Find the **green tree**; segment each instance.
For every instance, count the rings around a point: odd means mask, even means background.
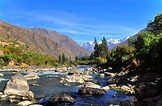
[[[66,59],[65,55],[66,54],[62,53],[62,63],[65,63]]]
[[[59,55],[59,63],[61,63],[62,59],[61,55]]]
[[[99,57],[99,46],[97,42],[96,38],[94,38],[94,45],[95,43],[94,50],[94,57],[96,57],[94,58]]]
[[[108,48],[107,41],[105,37],[103,37],[102,42],[99,46],[99,56],[103,58],[106,58],[108,50]]]
[[[152,32],[156,35],[157,35],[161,33],[162,33],[162,14],[158,14],[154,19],[154,21],[149,23],[148,25],[148,29],[151,33]]]

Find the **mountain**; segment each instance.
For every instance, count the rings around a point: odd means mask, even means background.
[[[70,41],[74,41],[67,37],[63,38],[65,39],[61,41],[61,43],[56,42],[52,39],[56,39],[55,38],[54,36],[53,38],[44,34],[37,33],[33,31],[30,31],[30,30],[15,26],[0,20],[0,38],[11,41],[20,42],[27,46],[40,52],[41,53],[51,55],[55,57],[57,57],[61,54],[63,53],[70,58],[74,59],[75,55],[79,56],[86,55],[90,54],[91,53],[87,51],[80,47],[74,43],[74,45],[71,45],[71,48],[69,47],[69,49],[66,49],[63,47],[63,43],[65,46],[68,41],[67,47],[68,46],[69,46],[69,41],[71,43]],[[69,51],[74,48],[77,48],[78,46],[78,48],[76,52],[75,51],[71,52],[73,51]],[[59,35],[61,35],[57,33],[58,37],[56,38],[59,39]],[[79,54],[78,52],[79,50]]]
[[[121,43],[127,40],[129,38],[121,39],[114,39],[112,38],[108,40],[107,39],[108,49],[111,50],[115,47],[119,45]],[[92,52],[93,50],[94,52],[94,46],[95,46],[94,42],[86,42],[82,44],[79,45],[82,47]]]
[[[131,39],[136,39],[138,37],[138,33],[142,33],[147,31],[149,29],[147,27],[141,30],[136,34],[129,37],[123,42],[122,42],[119,44],[117,45],[120,46],[126,45],[127,46],[128,44],[128,40]]]
[[[68,37],[64,35],[60,34],[57,32],[53,31],[43,28],[29,28],[31,29],[27,29],[38,34],[44,35],[46,37],[57,43],[59,46],[66,50],[70,53],[80,57],[81,56],[90,55],[90,51],[87,50],[79,46],[75,41]]]

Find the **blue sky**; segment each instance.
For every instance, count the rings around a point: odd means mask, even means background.
[[[60,33],[68,36],[75,40],[79,44],[86,41],[93,41],[95,36],[99,42],[104,35],[106,39],[113,38],[117,39],[120,38],[124,38],[128,36],[132,35],[136,33],[140,30],[146,27],[149,20],[153,20],[154,16],[158,14],[158,13],[162,13],[162,0],[0,0],[0,20],[3,20],[15,25],[27,28],[41,27],[56,31]]]

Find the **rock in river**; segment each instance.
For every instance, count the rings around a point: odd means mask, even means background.
[[[65,92],[61,92],[63,93],[59,93],[54,95],[49,98],[48,102],[51,106],[51,104],[56,105],[63,103],[67,103],[71,104],[75,103],[75,99],[70,96]]]
[[[143,99],[145,98],[157,96],[159,94],[159,90],[157,84],[152,82],[144,82],[137,84],[135,87],[135,94],[136,98]]]
[[[10,80],[8,81],[6,86],[4,90],[4,94],[9,95],[7,96],[14,95],[15,95],[23,97],[27,97],[29,99],[33,99],[34,97],[34,93],[33,92],[29,90],[29,86],[25,77],[21,74],[17,74],[13,76],[12,76]]]
[[[40,77],[35,73],[31,73],[26,75],[25,74],[25,78],[28,80],[38,79]]]
[[[82,87],[78,90],[78,94],[81,95],[103,95],[107,92],[105,90],[96,88],[84,87]]]

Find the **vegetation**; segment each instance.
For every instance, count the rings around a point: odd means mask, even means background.
[[[109,66],[116,67],[125,67],[129,65],[134,66],[139,70],[140,69],[143,71],[141,72],[157,71],[155,72],[159,71],[159,68],[162,68],[162,46],[161,48],[162,42],[162,14],[158,14],[155,18],[154,21],[150,22],[147,27],[147,31],[143,32],[144,33],[139,33],[137,38],[135,39],[129,39],[128,42],[129,43],[128,46],[120,46],[108,52],[105,38],[104,37],[101,44],[98,44],[95,38],[95,46],[93,54],[95,58],[94,59],[96,64],[99,66],[103,65],[107,67]]]
[[[106,59],[108,51],[108,47],[107,42],[105,37],[103,37],[101,44],[98,44],[96,38],[94,41],[95,45],[94,49],[94,53],[92,54],[91,55],[91,56],[95,61],[96,64],[99,65],[106,63],[107,60]],[[93,56],[94,54],[94,58]]]
[[[3,54],[0,55],[0,67],[7,66],[11,64],[9,64],[12,60],[13,64],[12,65],[15,66],[19,66],[21,67],[23,63],[29,66],[35,65],[36,66],[50,66],[59,65],[59,64],[55,58],[51,56],[47,55],[43,55],[37,52],[32,50],[28,47],[25,45],[21,45],[15,42],[9,42],[11,43],[6,43],[6,45],[2,46],[0,46],[0,51],[3,51]],[[8,42],[6,41],[0,40],[2,41],[0,42]]]

